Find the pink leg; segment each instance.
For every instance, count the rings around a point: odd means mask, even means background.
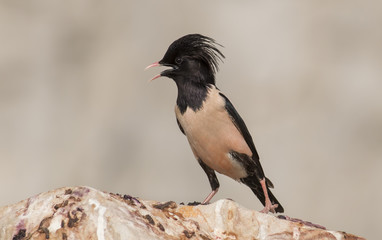
[[[205,198],[205,200],[201,203],[204,204],[208,204],[213,197],[218,191],[219,188],[218,188],[214,190]]]
[[[269,198],[267,189],[265,181],[265,178],[260,181],[264,194],[265,198],[265,205],[264,209],[259,212],[266,213],[268,213],[270,211],[273,213],[275,213],[275,208],[279,207],[278,206],[278,204],[274,204],[273,206]]]

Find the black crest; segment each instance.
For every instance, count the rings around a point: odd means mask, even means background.
[[[169,47],[165,55],[161,61],[166,63],[170,63],[175,62],[176,57],[178,57],[178,54],[187,55],[200,60],[208,65],[214,75],[218,70],[218,62],[225,58],[221,51],[215,46],[217,45],[223,47],[219,44],[213,39],[199,34],[190,34],[182,37],[172,43]]]

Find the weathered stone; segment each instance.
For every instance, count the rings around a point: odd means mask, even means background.
[[[363,239],[343,232],[329,231],[305,225],[301,222],[285,220],[269,215],[246,209],[231,200],[221,200],[209,205],[188,206],[178,205],[173,201],[162,203],[138,199],[127,195],[111,194],[87,187],[75,187],[71,188],[63,188],[40,194],[18,203],[0,208],[0,239],[97,239],[101,240],[109,239],[204,239],[284,239]]]

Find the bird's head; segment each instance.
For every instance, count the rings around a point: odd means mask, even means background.
[[[214,39],[198,34],[190,34],[180,38],[172,43],[169,47],[163,58],[159,61],[149,65],[146,69],[156,66],[166,66],[170,68],[163,71],[152,79],[153,80],[162,76],[171,78],[178,83],[185,81],[192,81],[199,84],[215,84],[215,74],[218,69],[218,61],[223,59],[224,55],[217,49],[217,45],[222,46],[217,44]]]

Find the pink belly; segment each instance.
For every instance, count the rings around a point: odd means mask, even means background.
[[[222,174],[226,175],[234,179],[242,178],[247,176],[246,172],[242,165],[236,160],[231,158],[229,152],[234,151],[241,153],[246,153],[250,155],[250,151],[246,143],[242,137],[238,137],[229,133],[225,131],[229,129],[224,129],[221,131],[211,131],[200,133],[200,131],[196,131],[192,133],[188,133],[188,139],[191,147],[195,156],[203,161],[207,165],[211,168]],[[236,129],[232,129],[234,133]],[[239,132],[236,133],[240,134]]]
[[[195,111],[188,107],[184,113],[180,113],[179,109],[175,106],[175,111],[177,118],[183,129],[187,137],[193,152],[196,157],[201,159],[206,165],[220,173],[228,176],[232,178],[237,179],[248,176],[245,169],[237,160],[230,157],[230,152],[234,151],[252,156],[252,153],[241,134],[233,123],[225,108],[225,100],[219,95],[219,91],[215,88],[211,88],[202,108]]]

